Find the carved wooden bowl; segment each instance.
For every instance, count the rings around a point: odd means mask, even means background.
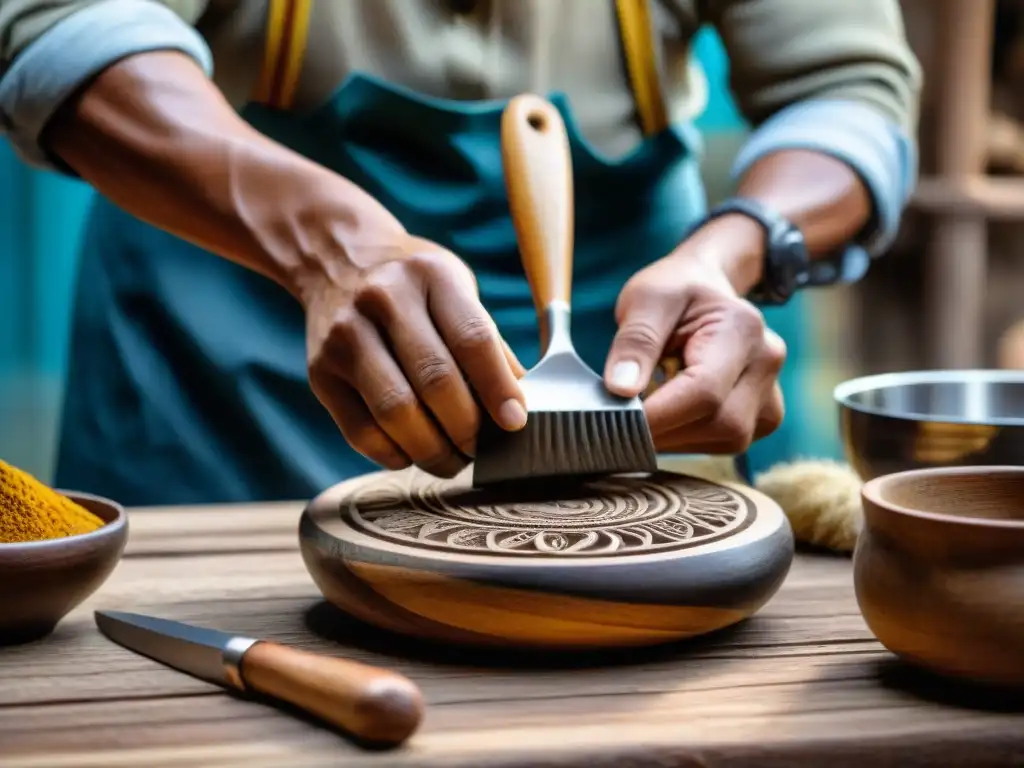
[[[771,499],[753,490],[669,472],[607,479],[570,490],[524,482],[514,495],[471,488],[471,467],[454,480],[439,480],[414,469],[393,473],[375,473],[336,485],[313,500],[300,518],[300,544],[306,566],[326,599],[347,613],[387,630],[457,644],[548,649],[599,648],[649,645],[699,635],[731,625],[753,614],[771,598],[787,575],[794,552],[793,534],[784,513]]]
[[[985,684],[1024,686],[1024,467],[961,467],[915,470],[886,475],[866,483],[863,488],[864,528],[854,553],[854,576],[857,599],[867,624],[882,644],[904,660],[947,676]]]
[[[105,525],[92,532],[49,540],[0,544],[0,646],[34,641],[50,634],[61,619],[98,589],[114,570],[120,559],[127,541],[128,521],[124,509],[113,501],[84,493],[58,491],[102,519]]]

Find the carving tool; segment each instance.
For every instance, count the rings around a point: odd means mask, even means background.
[[[526,398],[528,423],[521,431],[507,432],[485,417],[478,436],[473,479],[477,487],[519,480],[558,477],[590,477],[621,473],[644,473],[657,471],[655,447],[640,398],[622,398],[608,391],[601,377],[580,358],[574,348],[570,327],[574,231],[572,171],[568,140],[562,117],[550,101],[527,93],[511,100],[501,118],[502,154],[509,200],[523,264],[541,326],[544,355],[520,381]]]
[[[275,643],[144,615],[112,611],[95,611],[94,618],[101,632],[111,640],[133,651],[201,679],[243,692],[253,692],[291,704],[367,742],[397,744],[407,739],[418,728],[423,712],[422,696],[417,686],[404,676],[357,662],[318,655]]]

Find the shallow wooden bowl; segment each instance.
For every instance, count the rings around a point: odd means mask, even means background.
[[[959,467],[908,471],[880,477],[863,485],[864,527],[854,554],[854,574],[857,600],[867,624],[883,645],[906,661],[938,673],[977,683],[1018,686],[1024,684],[1024,467]]]
[[[55,539],[20,543],[0,543],[0,646],[37,640],[51,633],[61,619],[101,586],[119,562],[127,540],[128,524],[125,509],[110,500],[82,493],[58,491],[105,521],[105,525],[89,533]]]
[[[387,630],[456,644],[547,649],[600,648],[649,645],[703,634],[738,622],[758,610],[778,589],[790,568],[795,544],[789,522],[775,502],[751,489],[718,484],[670,472],[600,481],[571,491],[525,482],[511,495],[471,489],[471,468],[453,480],[440,481],[416,470],[372,474],[343,483],[322,493],[304,510],[299,527],[301,550],[306,566],[327,600],[351,615]]]

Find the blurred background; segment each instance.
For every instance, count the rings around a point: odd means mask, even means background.
[[[1024,4],[1009,0],[903,0],[906,28],[925,69],[926,89],[921,121],[921,185],[896,244],[859,285],[807,294],[800,301],[801,322],[813,330],[812,349],[787,365],[783,382],[799,379],[806,383],[814,406],[793,435],[803,455],[841,457],[831,392],[835,383],[865,373],[928,367],[1024,366],[1024,326],[1014,327],[1024,316],[1024,231],[1015,224],[1024,214],[1024,131],[1019,121],[1024,120]],[[77,242],[92,192],[82,183],[25,168],[0,141],[0,456],[50,482],[64,378]],[[704,29],[693,52],[708,76],[711,94],[708,106],[697,122],[706,139],[704,176],[713,201],[731,192],[728,169],[747,129],[727,91],[728,64],[716,34]]]

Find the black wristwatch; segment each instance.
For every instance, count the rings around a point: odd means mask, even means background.
[[[743,214],[757,221],[765,231],[765,257],[762,279],[750,292],[746,298],[755,303],[769,305],[783,305],[799,290],[812,282],[812,264],[802,233],[792,222],[763,204],[750,198],[733,197],[713,207],[702,221],[701,226],[720,216],[737,213]],[[829,276],[822,273],[814,283],[818,284],[820,280],[829,281]]]

